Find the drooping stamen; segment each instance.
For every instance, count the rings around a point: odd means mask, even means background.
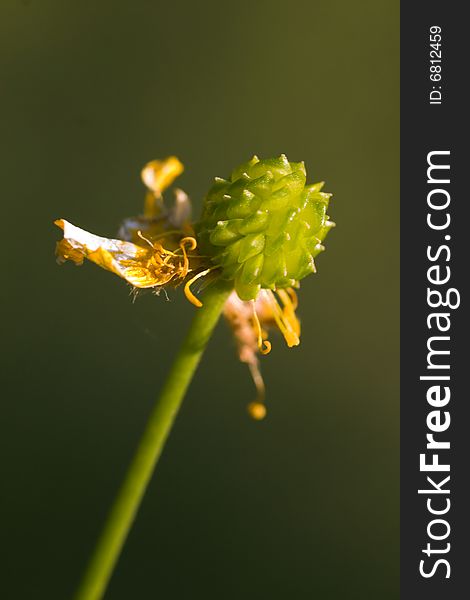
[[[298,299],[297,294],[293,288],[289,287],[290,288],[286,288],[286,291],[289,295],[290,299],[292,303],[293,308],[294,312],[298,307]]]
[[[300,324],[295,314],[295,307],[287,290],[281,289],[276,291],[279,297],[280,297],[284,307],[282,312],[286,323],[294,333],[298,336],[300,336]]]
[[[195,238],[191,237],[185,237],[180,241],[179,245],[182,251],[183,255],[183,264],[182,277],[186,277],[189,271],[189,261],[186,250],[185,244],[189,244],[189,251],[195,250],[197,246],[197,242]]]
[[[259,319],[256,311],[256,307],[255,300],[252,300],[253,314],[253,320],[257,336],[257,340],[258,348],[261,354],[265,355],[270,352],[272,347],[269,341],[263,339],[262,331]]]
[[[297,346],[300,342],[299,337],[291,323],[292,317],[285,314],[281,309],[272,291],[270,290],[265,290],[265,291],[273,312],[273,316],[289,347]],[[294,312],[294,324],[297,322]]]
[[[203,306],[202,302],[191,292],[190,288],[193,283],[200,278],[204,276],[218,267],[211,267],[199,273],[192,278],[185,284],[184,291],[186,298],[194,305],[199,308]]]
[[[258,420],[262,420],[266,416],[265,395],[265,387],[263,379],[257,363],[250,362],[248,365],[257,391],[257,395],[256,400],[248,404],[247,407],[248,412],[253,419]]]

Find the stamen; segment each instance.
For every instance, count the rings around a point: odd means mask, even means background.
[[[298,307],[298,298],[296,293],[294,289],[290,287],[285,289],[287,290],[285,291],[289,294],[293,307],[294,312]]]
[[[158,249],[161,253],[162,254],[172,257],[178,257],[178,253],[177,255],[176,253],[164,248],[161,244],[155,244],[156,249]]]
[[[282,289],[278,289],[280,290],[276,290],[278,295],[281,299],[285,307],[289,307],[291,309],[293,308],[290,296],[287,294],[286,290]]]
[[[271,306],[273,310],[273,316],[289,347],[297,346],[300,342],[298,335],[293,329],[288,317],[281,309],[272,291],[268,290],[265,290],[266,293]]]
[[[186,277],[188,273],[189,269],[189,260],[186,251],[185,244],[189,243],[189,250],[194,250],[197,246],[197,242],[195,238],[191,237],[186,237],[181,240],[179,245],[182,251],[183,255],[183,259],[184,261],[182,271],[182,277]]]
[[[186,298],[194,305],[199,308],[203,306],[202,302],[197,298],[194,295],[191,291],[190,288],[193,283],[200,278],[203,277],[216,268],[217,267],[211,267],[199,273],[192,278],[185,284],[184,291]]]
[[[190,244],[189,249],[190,251],[195,250],[197,246],[197,242],[195,238],[193,237],[185,237],[180,241],[180,245],[185,245],[183,244],[189,243]]]
[[[259,369],[257,363],[250,362],[248,365],[257,391],[256,402],[259,403],[264,403],[265,395],[265,387],[263,378]]]
[[[154,244],[147,238],[142,234],[141,230],[138,230],[137,232],[137,236],[149,244],[152,249],[156,249],[154,247]]]
[[[248,412],[254,420],[262,420],[266,415],[266,407],[264,402],[265,394],[265,385],[260,371],[256,363],[251,362],[248,364],[257,392],[256,400],[248,404],[247,407]]]
[[[270,352],[272,347],[270,342],[267,340],[263,340],[262,331],[259,319],[256,310],[255,300],[252,300],[253,314],[253,319],[257,336],[257,340],[258,348],[261,354],[265,355]]]
[[[286,323],[294,333],[298,336],[300,335],[300,325],[298,320],[295,314],[295,310],[293,305],[291,299],[286,290],[282,289],[277,291],[277,293],[283,303],[284,307],[282,312]]]

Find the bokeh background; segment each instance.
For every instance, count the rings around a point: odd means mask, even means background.
[[[133,304],[125,282],[89,264],[56,266],[53,251],[60,234],[51,221],[61,216],[91,231],[113,236],[122,217],[138,213],[144,197],[139,168],[150,159],[176,153],[187,167],[178,184],[192,196],[197,211],[214,175],[227,175],[233,166],[255,154],[265,157],[285,152],[291,160],[306,160],[310,181],[324,179],[333,197],[329,213],[338,226],[327,238],[327,251],[317,260],[318,274],[304,281],[301,292],[302,345],[289,351],[279,337],[262,365],[268,390],[269,416],[262,424],[250,421],[244,407],[254,394],[248,370],[238,362],[228,328],[221,322],[194,380],[107,593],[106,599],[357,599],[398,598],[398,535],[399,103],[399,0],[198,1],[103,1],[5,0],[0,7],[0,34],[3,330],[1,424],[1,598],[62,600],[71,597],[156,396],[194,310],[179,294],[171,293],[171,302],[145,293]]]

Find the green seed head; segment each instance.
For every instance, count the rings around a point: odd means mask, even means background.
[[[213,263],[221,269],[223,279],[233,280],[236,291],[242,300],[255,299],[260,289],[279,289],[297,285],[302,278],[315,271],[314,257],[324,249],[322,242],[333,224],[328,219],[326,212],[331,194],[321,192],[323,182],[306,186],[306,172],[304,163],[290,163],[284,154],[278,158],[259,160],[256,156],[235,169],[228,180],[217,178],[205,199],[202,216],[198,226],[199,247],[202,253],[211,256]]]

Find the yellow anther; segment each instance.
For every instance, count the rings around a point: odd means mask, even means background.
[[[248,404],[247,409],[250,416],[255,420],[263,420],[266,416],[267,413],[266,406],[262,403],[254,401]]]

